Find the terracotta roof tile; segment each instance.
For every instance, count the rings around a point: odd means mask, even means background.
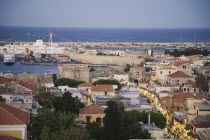
[[[192,64],[192,62],[188,61],[181,61],[174,64],[176,66],[180,66],[184,64],[188,63]]]
[[[6,86],[9,87],[13,86],[17,84],[33,91],[34,91],[38,88],[37,87],[35,83],[33,85],[31,81],[30,82],[18,81],[17,82],[11,83]]]
[[[172,78],[194,78],[190,76],[183,72],[179,71],[178,71],[176,72],[175,72],[169,75],[168,76]]]
[[[114,85],[97,85],[93,87],[92,86],[91,91],[99,92],[110,91],[114,91],[113,86]]]
[[[0,83],[1,83],[5,84],[10,83],[15,81],[15,79],[9,78],[3,77],[5,76],[0,76]]]
[[[104,111],[106,109],[98,105],[94,104],[89,106],[88,106],[80,109],[79,114],[105,114]]]
[[[187,92],[183,92],[181,93],[175,94],[173,98],[173,100],[185,102],[187,99],[188,98],[192,98],[197,99],[195,98],[204,99],[202,98],[209,100],[210,98],[202,95],[194,94],[196,93]],[[162,97],[161,100],[168,99],[169,99],[169,96],[165,96],[167,97]]]
[[[29,117],[29,114],[26,112],[19,109],[13,107],[9,105],[2,103],[0,103],[0,125],[27,125]]]
[[[91,84],[87,83],[83,83],[78,86],[79,87],[95,87]]]

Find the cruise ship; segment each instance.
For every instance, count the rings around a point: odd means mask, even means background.
[[[63,54],[66,47],[62,47],[57,44],[52,42],[52,34],[50,34],[50,39],[48,43],[44,43],[42,38],[38,38],[35,43],[23,42],[15,42],[8,44],[7,44],[4,46],[0,46],[0,53],[6,54],[7,53],[21,54],[25,54],[31,52],[32,50],[35,54],[39,53],[38,54],[46,53],[44,54]]]
[[[8,64],[8,65],[16,63],[15,62],[15,54],[9,53],[7,55],[6,53],[3,57],[4,64]]]

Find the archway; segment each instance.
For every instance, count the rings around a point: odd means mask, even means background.
[[[136,79],[134,79],[134,83],[138,86],[139,81]]]

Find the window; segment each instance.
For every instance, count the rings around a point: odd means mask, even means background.
[[[186,69],[186,65],[183,65],[183,68]]]
[[[184,88],[184,91],[186,91],[186,88]]]
[[[194,92],[196,92],[196,89],[194,89]]]
[[[179,107],[177,107],[177,111],[179,111]]]
[[[160,74],[162,74],[162,71],[160,71]]]
[[[101,119],[102,118],[98,117],[96,118],[96,122],[101,124]]]
[[[171,71],[169,71],[169,74],[171,74]]]
[[[86,116],[86,122],[89,123],[90,123],[90,120],[91,116]]]
[[[189,92],[189,87],[188,90]]]

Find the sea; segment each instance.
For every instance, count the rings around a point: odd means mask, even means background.
[[[167,28],[64,28],[42,27],[14,27],[0,26],[0,41],[4,41],[14,37],[16,38],[8,41],[30,41],[34,42],[38,38],[43,38],[45,42],[49,40],[49,32],[52,32],[59,36],[53,36],[53,42],[63,42],[68,41],[79,42],[77,41],[84,42],[140,42],[195,42],[210,42],[210,28],[171,28],[173,29]]]
[[[49,32],[56,34],[53,38],[53,42],[63,42],[67,41],[80,42],[130,42],[134,43],[139,42],[145,43],[146,42],[156,42],[169,43],[180,42],[178,43],[187,42],[210,42],[210,29],[200,28],[176,28],[178,29],[161,28],[155,29],[157,28],[66,28],[44,27],[16,27],[0,26],[0,41],[24,41],[35,42],[36,38],[41,38],[45,41],[49,41]],[[58,73],[58,69],[57,66],[30,65],[21,64],[17,62],[13,65],[4,65],[3,62],[0,62],[0,74],[2,71],[3,75],[9,71],[15,75],[20,73],[29,72],[34,73],[40,75],[45,74],[46,70],[51,70],[51,73]],[[164,49],[154,49],[154,52],[158,52],[165,51]],[[143,49],[131,49],[131,51],[143,51]]]

